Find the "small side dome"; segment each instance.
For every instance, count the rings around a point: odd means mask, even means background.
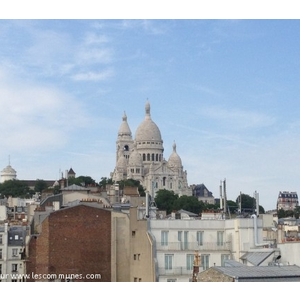
[[[134,144],[134,148],[129,157],[128,166],[142,166],[143,164],[142,158],[140,154],[139,154],[137,150],[137,146],[135,142]]]
[[[122,150],[120,148],[119,154],[119,158],[117,162],[117,167],[118,169],[122,168],[122,169],[126,170],[127,166],[127,161],[124,155]]]
[[[176,149],[176,144],[174,141],[173,146],[173,151],[169,158],[168,162],[168,166],[171,168],[182,168],[182,162],[180,156],[177,154]]]

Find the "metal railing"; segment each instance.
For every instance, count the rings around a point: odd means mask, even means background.
[[[189,270],[185,267],[175,267],[173,268],[168,270],[164,268],[158,268],[159,274],[160,276],[169,275],[190,275],[190,277],[192,277],[193,271],[193,269]]]
[[[169,243],[163,242],[156,242],[156,247],[158,251],[164,251],[162,250],[169,251],[196,251],[194,250],[203,251],[215,251],[230,250],[231,248],[231,242],[225,242],[221,243],[213,242],[208,242],[200,244],[197,242],[186,242],[188,243],[180,242],[167,242]]]

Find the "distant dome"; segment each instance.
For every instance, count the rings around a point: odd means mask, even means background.
[[[173,147],[173,151],[169,158],[168,163],[169,167],[174,168],[181,168],[182,166],[182,162],[180,156],[177,154],[176,149],[176,144],[174,141]]]
[[[8,180],[16,179],[17,175],[17,173],[9,164],[8,166],[4,168],[1,172],[1,181],[2,183]]]
[[[162,142],[161,134],[159,129],[157,125],[152,121],[150,114],[150,105],[148,101],[145,106],[145,111],[146,113],[144,121],[140,124],[136,131],[135,138],[136,142],[151,141],[157,141]]]
[[[3,173],[7,174],[11,174],[16,175],[17,172],[9,165],[3,169],[1,173],[1,174],[5,174]]]

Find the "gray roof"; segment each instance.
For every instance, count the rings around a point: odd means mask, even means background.
[[[90,189],[80,186],[73,184],[69,186],[61,189],[61,191],[89,191]]]
[[[272,254],[276,251],[272,250],[271,252],[248,252],[241,257],[241,259],[244,259],[248,261],[252,264],[256,266],[258,266],[264,261]]]
[[[243,266],[245,265],[241,263],[234,260],[226,260],[224,261],[225,267],[234,267],[239,266]]]
[[[224,274],[233,278],[240,279],[255,279],[262,278],[266,279],[277,278],[286,278],[296,277],[300,280],[300,267],[295,265],[283,266],[255,266],[251,267],[244,265],[245,266],[227,267],[218,267],[216,266],[212,268]]]

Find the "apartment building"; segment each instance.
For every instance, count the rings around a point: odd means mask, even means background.
[[[7,223],[3,223],[5,224],[0,225],[0,280],[3,282],[20,282],[24,281],[25,267],[25,251],[26,237],[29,229],[25,226],[15,225],[10,225]]]
[[[299,205],[298,196],[296,192],[291,192],[285,191],[281,192],[280,190],[277,201],[277,210],[283,209],[284,210],[293,210]]]
[[[263,225],[262,220],[253,216],[252,218],[220,219],[204,219],[189,218],[150,219],[149,224],[149,230],[154,238],[156,250],[155,252],[158,268],[158,281],[165,282],[170,282],[174,281],[187,282],[192,280],[195,253],[198,253],[201,261],[199,270],[200,272],[208,269],[212,266],[224,266],[225,260],[232,259],[247,265],[252,265],[251,260],[247,255],[255,252],[262,257],[260,263],[262,265],[268,265],[277,253],[275,245],[268,242],[262,243],[262,237]]]

